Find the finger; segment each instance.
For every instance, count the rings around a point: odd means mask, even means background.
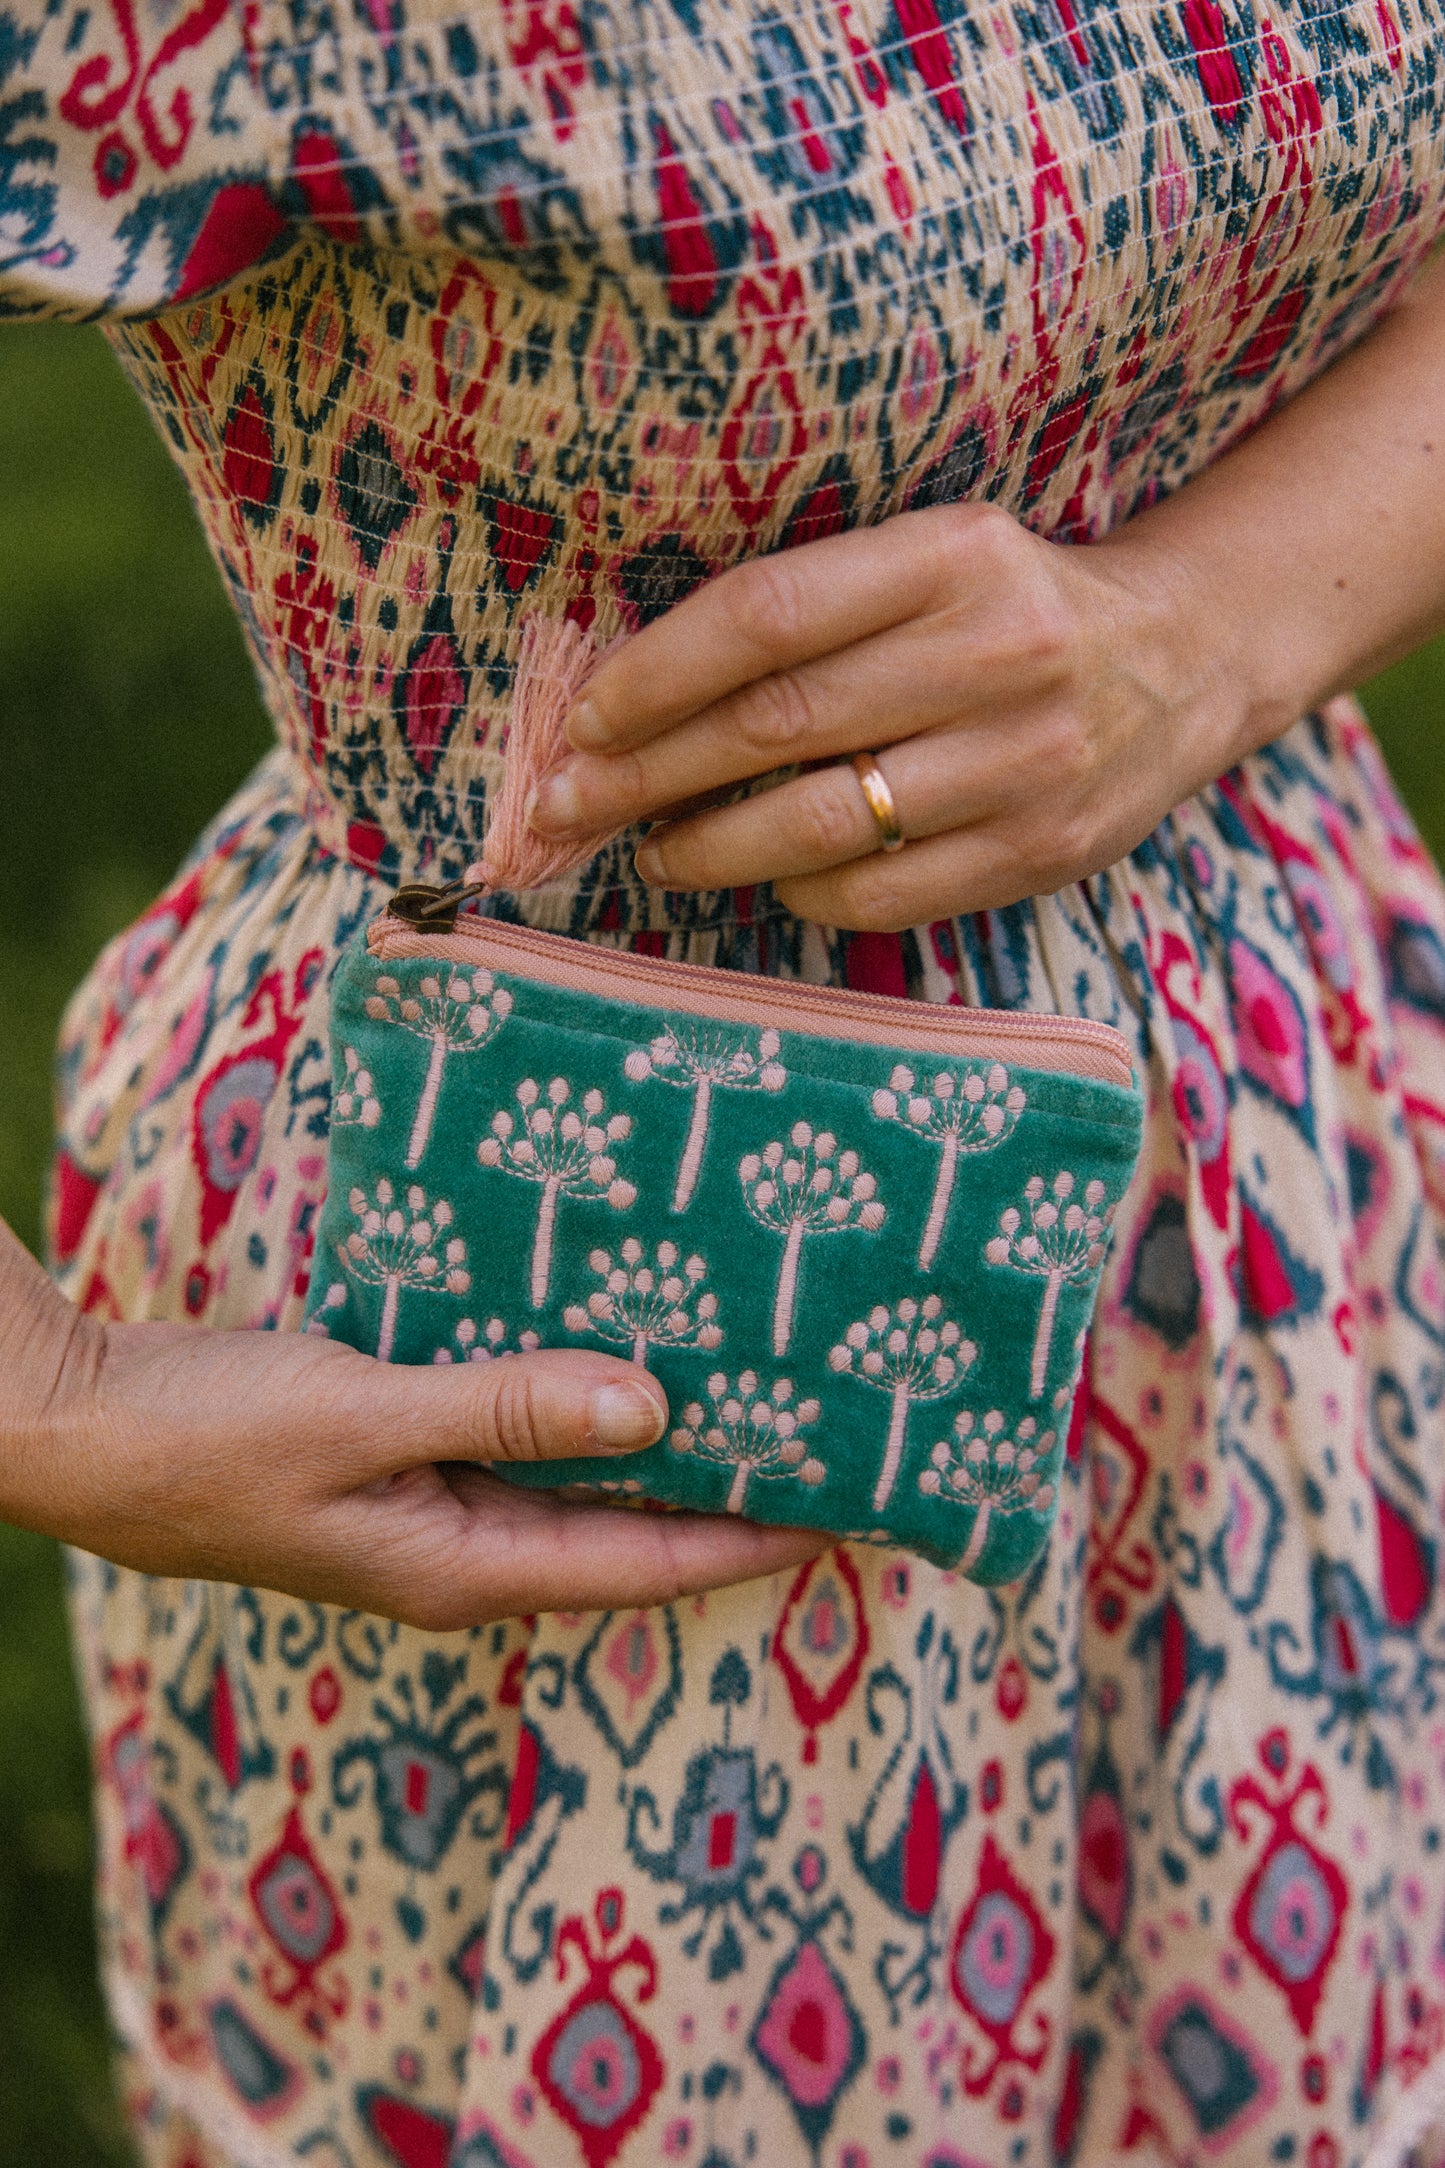
[[[387,1549],[373,1602],[394,1614],[401,1603],[415,1623],[442,1630],[540,1611],[643,1608],[794,1568],[830,1546],[834,1538],[817,1531],[765,1528],[732,1517],[631,1511],[586,1506],[551,1494],[519,1489],[476,1468],[447,1471],[455,1498],[445,1529],[422,1525],[400,1536],[386,1527],[385,1500],[378,1500],[373,1522]]]
[[[575,753],[539,780],[527,812],[532,827],[548,838],[612,832],[771,771],[911,740],[956,722],[999,717],[1029,701],[1056,707],[1067,668],[1059,649],[1033,637],[1024,624],[999,624],[997,611],[965,625],[953,614],[923,615],[798,666],[748,683],[647,743],[606,753]]]
[[[539,780],[528,809],[529,824],[547,838],[614,831],[775,770],[867,749],[935,727],[958,714],[962,671],[959,654],[928,653],[929,642],[893,633],[796,670],[762,678],[646,744],[609,754],[576,753]]]
[[[656,827],[636,852],[637,871],[650,885],[680,890],[737,887],[819,872],[878,851],[881,833],[851,761],[844,758],[741,801]],[[968,729],[935,731],[882,749],[874,758],[891,790],[903,836],[917,841],[991,816],[1012,800],[1037,803],[1038,752],[1043,733],[1033,719],[1005,715]]]
[[[329,1414],[340,1436],[355,1437],[381,1465],[395,1468],[441,1461],[524,1462],[594,1453],[629,1453],[657,1442],[667,1423],[667,1400],[661,1385],[641,1368],[617,1358],[565,1350],[503,1355],[484,1362],[417,1367],[388,1365],[339,1349],[349,1360],[328,1383],[333,1399]],[[333,1398],[345,1393],[345,1414]]]
[[[635,852],[636,871],[651,886],[674,890],[739,887],[830,868],[879,848],[879,830],[851,761],[843,760],[730,806],[656,827]]]
[[[999,908],[1024,896],[1051,894],[1075,874],[1013,842],[996,822],[983,823],[910,844],[894,854],[877,852],[826,871],[777,882],[777,895],[790,914],[844,930],[894,932],[975,911]]]
[[[187,1424],[196,1443],[240,1456],[242,1464],[320,1470],[335,1495],[400,1469],[444,1460],[525,1461],[590,1452],[628,1452],[655,1442],[666,1426],[664,1389],[646,1370],[609,1355],[559,1349],[442,1366],[388,1365],[324,1337],[205,1332],[157,1324],[110,1327],[103,1414],[106,1426],[143,1437],[162,1463],[176,1423]]]
[[[975,522],[991,517],[988,507],[953,506],[897,516],[880,529],[861,529],[746,562],[704,586],[622,645],[599,666],[568,726],[572,742],[582,749],[637,746],[752,680],[791,668],[902,622],[928,607],[957,544]]]

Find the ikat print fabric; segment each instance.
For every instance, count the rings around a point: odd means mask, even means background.
[[[905,1554],[845,1543],[802,1574],[648,1612],[538,1618],[445,1638],[275,1597],[73,1562],[74,1619],[95,1751],[102,1951],[132,2117],[147,2168],[745,2168],[1186,2168],[1434,2168],[1445,2079],[1445,1604],[1445,901],[1356,710],[1340,702],[1179,810],[1119,867],[1050,898],[882,939],[801,926],[766,891],[657,897],[636,884],[625,839],[569,884],[507,904],[530,923],[738,972],[1103,1019],[1127,1035],[1149,1099],[1140,1172],[1116,1212],[1050,1539],[1022,1581],[987,1590]],[[1189,477],[1370,329],[1434,243],[1445,213],[1441,15],[1426,0],[498,0],[0,0],[0,309],[101,320],[185,475],[245,628],[281,743],[150,912],[101,959],[64,1029],[51,1250],[63,1285],[99,1315],[294,1330],[312,1277],[330,1118],[367,1120],[362,1066],[332,1094],[329,995],[338,960],[400,876],[459,873],[483,835],[528,623],[610,640],[738,558],[954,497],[988,498],[1062,540],[1083,543]]]
[[[669,1010],[665,966],[647,1003],[478,965],[464,931],[427,956],[391,960],[364,937],[349,951],[332,983],[333,1120],[307,1327],[400,1362],[489,1360],[537,1346],[601,1346],[647,1364],[664,1385],[675,1421],[663,1441],[629,1460],[573,1459],[502,1470],[522,1485],[619,1493],[902,1546],[987,1584],[1019,1580],[1048,1539],[1086,1332],[1115,1214],[1139,1152],[1140,1094],[1122,1081],[910,1049],[904,1008],[894,1051],[804,1028],[749,1027]]]

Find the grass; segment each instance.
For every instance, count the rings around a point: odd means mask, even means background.
[[[49,1139],[49,1052],[62,1003],[100,944],[150,900],[201,826],[264,750],[268,735],[237,627],[174,469],[96,332],[45,327],[0,329],[0,756],[5,776],[0,856],[0,1210],[32,1246],[39,1243],[39,1192]],[[129,2158],[108,2091],[105,2029],[94,1981],[88,1886],[87,1764],[67,1654],[54,1546],[0,1527],[0,2168],[119,2168]],[[1445,854],[1445,643],[1437,643],[1382,678],[1366,694],[1394,770],[1433,848]]]

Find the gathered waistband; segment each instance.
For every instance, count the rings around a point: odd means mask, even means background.
[[[768,883],[745,888],[695,891],[661,891],[648,887],[633,870],[632,858],[643,831],[633,828],[614,839],[586,865],[560,882],[525,893],[500,892],[481,906],[498,918],[581,939],[599,933],[640,936],[709,931],[728,927],[791,924],[794,920]],[[295,750],[281,740],[265,765],[283,779],[301,820],[325,853],[390,888],[412,881],[444,883],[461,878],[477,850],[428,834],[400,836],[377,823],[349,820]]]

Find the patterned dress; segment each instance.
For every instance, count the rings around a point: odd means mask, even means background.
[[[1445,1618],[1445,898],[1354,707],[1338,701],[1180,809],[1124,863],[1053,897],[894,937],[834,935],[791,921],[769,891],[653,896],[616,846],[566,887],[515,900],[530,922],[731,968],[1104,1018],[1129,1034],[1152,1100],[1143,1166],[1118,1220],[1051,1547],[1022,1585],[987,1592],[900,1555],[843,1547],[797,1574],[649,1612],[545,1616],[442,1638],[258,1591],[152,1579],[78,1558],[73,1602],[95,1750],[104,1967],[139,2147],[151,2168],[733,2168],[1358,2167],[1445,2159]],[[1058,539],[1086,541],[1184,481],[1371,328],[1445,224],[1445,23],[1437,0],[164,0],[0,0],[0,312],[99,318],[186,477],[249,638],[279,744],[145,918],[106,952],[66,1022],[51,1241],[62,1284],[98,1315],[292,1329],[308,1282],[328,1131],[327,986],[338,952],[403,874],[453,875],[474,853],[501,768],[522,629],[564,615],[596,641],[640,625],[737,558],[952,498],[991,498]]]

